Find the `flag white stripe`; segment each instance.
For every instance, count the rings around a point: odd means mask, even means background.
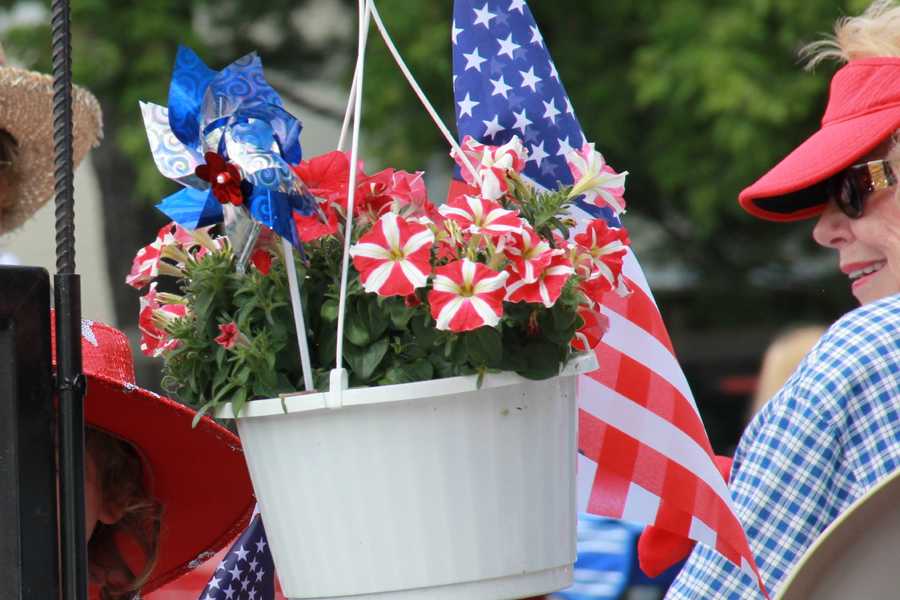
[[[624,276],[640,287],[646,296],[656,305],[655,298],[654,298],[642,269],[639,264],[634,253],[629,246],[628,250],[623,259],[623,268],[622,272]]]
[[[687,399],[698,415],[698,411],[687,380],[676,359],[669,350],[658,339],[607,306],[603,305],[600,310],[610,319],[609,329],[602,339],[604,343],[623,354],[640,363],[667,381]],[[600,368],[605,368],[601,363]]]
[[[580,403],[582,409],[677,463],[704,481],[729,508],[735,514],[731,501],[730,493],[720,474],[704,449],[684,432],[668,421],[588,376],[583,376],[580,388]]]
[[[590,499],[597,470],[597,463],[580,453],[577,454],[577,464],[576,491],[577,503],[576,508],[578,512],[587,512],[587,507]],[[579,379],[585,379],[584,377]]]

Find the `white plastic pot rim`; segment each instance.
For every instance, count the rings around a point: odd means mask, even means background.
[[[356,406],[415,400],[419,398],[431,397],[476,391],[480,389],[491,389],[529,382],[530,380],[511,372],[487,374],[479,387],[477,374],[402,384],[347,389],[342,392],[343,407]],[[243,419],[312,411],[328,410],[328,392],[304,393],[300,392],[275,398],[255,400],[246,403],[239,418]],[[588,373],[598,368],[597,356],[591,352],[574,356],[559,373],[560,377],[572,376]],[[214,416],[221,419],[236,419],[229,402],[218,408]]]

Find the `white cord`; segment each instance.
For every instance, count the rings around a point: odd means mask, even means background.
[[[282,237],[282,246],[288,279],[296,333],[298,340],[303,378],[306,391],[314,391],[314,384],[307,337],[307,330],[303,313],[298,279],[292,244]]]
[[[462,151],[455,138],[443,122],[413,76],[397,50],[381,19],[378,11],[373,2],[369,2],[375,23],[387,47],[418,98],[453,150],[456,155],[460,156],[462,161],[473,177],[475,181],[480,183],[480,177],[468,157]]]
[[[350,249],[352,234],[352,223],[355,197],[358,154],[359,148],[359,134],[361,118],[363,81],[366,42],[373,8],[370,0],[360,0],[360,11],[363,15],[360,25],[356,69],[356,86],[357,92],[354,96],[354,109],[351,148],[349,183],[347,209],[344,232],[344,244],[338,312],[336,351],[336,369],[342,369],[343,338],[345,319],[347,286],[349,267]],[[363,1],[367,1],[363,10]]]
[[[352,115],[353,108],[355,105],[355,96],[358,88],[359,68],[358,61],[354,70],[353,77],[341,129],[340,135],[337,146],[337,151],[343,151],[346,141],[347,133]],[[362,3],[360,0],[359,5],[358,26],[361,31],[363,23],[369,19],[368,10],[368,5],[363,12]]]

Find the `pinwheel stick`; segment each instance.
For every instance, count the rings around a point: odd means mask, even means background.
[[[307,330],[303,313],[302,299],[300,295],[300,289],[292,243],[282,238],[282,244],[285,260],[285,266],[287,272],[296,332],[299,347],[305,391],[313,391],[314,385],[307,336]]]

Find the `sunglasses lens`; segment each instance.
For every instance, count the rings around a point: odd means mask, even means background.
[[[863,208],[863,196],[864,182],[860,182],[851,168],[835,176],[828,181],[826,185],[826,194],[829,199],[833,199],[835,203],[842,212],[849,217],[855,219],[862,216]]]
[[[852,175],[848,174],[843,180],[836,198],[839,208],[848,216],[852,218],[858,218],[862,216],[862,194],[856,180]]]

